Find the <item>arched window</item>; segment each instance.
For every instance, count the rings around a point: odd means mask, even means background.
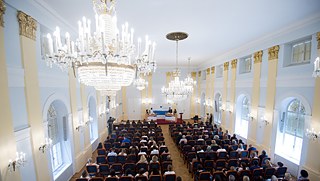
[[[52,141],[52,146],[50,150],[51,159],[52,167],[53,171],[57,170],[63,163],[62,162],[62,152],[60,139],[59,135],[59,131],[57,119],[58,119],[56,110],[55,109],[53,104],[51,104],[49,108],[47,113],[48,125],[48,136]]]
[[[88,113],[89,125],[90,139],[91,143],[97,139],[98,137],[98,124],[97,117],[96,104],[95,100],[91,97],[89,100],[89,102],[88,109],[89,109]]]
[[[275,153],[299,165],[300,160],[303,140],[304,131],[305,117],[305,108],[301,101],[295,98],[289,101],[284,108],[285,108],[282,113],[281,119],[279,123],[276,142],[276,146]]]
[[[237,114],[235,126],[235,133],[240,135],[241,137],[246,138],[247,138],[248,130],[248,125],[249,117],[248,115],[250,111],[250,107],[248,98],[245,96],[241,96],[239,101],[241,101],[240,104],[239,108],[241,109],[237,110]]]
[[[222,97],[218,92],[215,97],[215,112],[214,119],[214,123],[219,125],[221,124],[221,120],[222,114],[221,115],[222,103]]]

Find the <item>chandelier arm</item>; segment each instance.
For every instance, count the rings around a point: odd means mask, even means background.
[[[176,39],[176,70],[178,70],[178,39]]]
[[[73,73],[75,78],[76,78],[75,64],[76,63],[72,62]]]

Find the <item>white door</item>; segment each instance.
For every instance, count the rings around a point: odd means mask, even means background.
[[[128,119],[131,120],[140,120],[141,118],[141,112],[140,99],[138,98],[129,98],[128,101],[128,106],[127,104],[128,110]]]

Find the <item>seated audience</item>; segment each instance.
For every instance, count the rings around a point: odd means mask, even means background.
[[[259,164],[257,160],[256,159],[253,163],[253,166],[250,167],[250,170],[253,171],[255,169],[260,168]]]
[[[149,171],[145,171],[144,168],[141,168],[137,174],[136,173],[136,177],[141,176],[146,176],[148,178],[149,173],[147,172]]]
[[[116,174],[115,170],[114,169],[110,169],[110,173],[109,173],[108,177],[115,177],[119,178]]]
[[[140,158],[140,160],[136,163],[148,163],[147,159],[146,159],[145,155],[141,155]]]
[[[107,156],[117,156],[117,152],[116,154],[114,147],[113,149],[112,147],[111,152],[108,153]]]
[[[158,158],[155,154],[153,157],[152,155],[152,160],[151,158],[150,163],[159,163]]]
[[[91,178],[86,170],[83,170],[83,171],[80,178],[85,178],[90,179]]]
[[[299,176],[297,181],[305,181],[309,180],[308,177],[308,172],[305,170],[301,170],[300,172],[300,176]]]
[[[127,156],[126,149],[122,148],[124,149],[121,149],[121,152],[117,155],[122,156]]]

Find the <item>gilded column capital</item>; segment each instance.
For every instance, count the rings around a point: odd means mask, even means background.
[[[269,54],[268,58],[269,62],[271,60],[278,59],[279,45],[275,45],[277,46],[274,46],[268,49],[268,56]]]
[[[224,71],[227,71],[229,68],[229,62],[225,62],[224,65]]]
[[[209,75],[210,73],[210,68],[207,68],[206,70],[206,74]]]
[[[166,76],[171,76],[171,72],[166,72]]]
[[[17,17],[18,19],[20,30],[20,35],[24,36],[33,40],[36,40],[37,22],[37,21],[30,16],[21,11],[18,11]]]
[[[318,32],[317,35],[317,39],[318,43],[317,48],[320,49],[320,32]]]
[[[4,20],[3,15],[5,14],[6,8],[5,4],[4,4],[3,0],[0,0],[0,26],[3,27],[4,27]]]
[[[254,63],[261,63],[262,61],[262,59],[263,51],[261,50],[254,53]]]
[[[231,61],[231,67],[232,69],[236,69],[237,65],[237,59],[235,59]]]
[[[196,72],[191,72],[191,76],[194,77],[196,77]]]
[[[214,74],[215,72],[215,66],[211,67],[211,74]]]
[[[199,71],[198,74],[199,77],[201,77],[201,71]]]

